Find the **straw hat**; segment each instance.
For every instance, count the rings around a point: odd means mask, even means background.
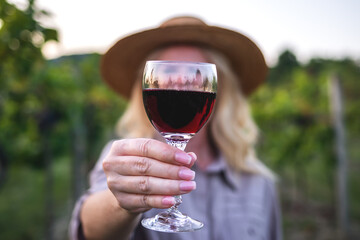
[[[106,52],[103,57],[101,63],[101,73],[103,78],[113,89],[124,97],[129,98],[133,84],[138,77],[138,73],[145,58],[154,50],[172,44],[193,44],[215,49],[223,54],[228,58],[233,69],[238,76],[243,93],[247,96],[254,91],[266,78],[267,68],[263,55],[255,43],[245,36],[237,32],[222,28],[208,25],[198,18],[185,16],[172,18],[166,21],[157,28],[147,30],[130,35],[121,39]]]

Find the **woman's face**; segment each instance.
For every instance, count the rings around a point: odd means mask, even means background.
[[[205,55],[201,49],[194,46],[184,45],[180,45],[178,46],[173,46],[165,48],[159,52],[157,59],[158,60],[183,61],[202,62],[209,62]],[[208,124],[206,124],[192,139],[189,143],[190,150],[192,145],[197,146],[206,142],[208,138],[207,133]]]
[[[156,60],[163,60],[182,61],[203,62],[208,62],[202,50],[194,46],[181,45],[177,46],[174,46],[168,47],[159,52],[158,59]]]

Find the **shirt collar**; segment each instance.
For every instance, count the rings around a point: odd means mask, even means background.
[[[227,185],[234,190],[238,189],[240,186],[240,173],[237,172],[229,166],[225,159],[223,155],[220,155],[217,159],[217,160],[210,164],[204,171],[205,173],[210,174],[219,174]]]

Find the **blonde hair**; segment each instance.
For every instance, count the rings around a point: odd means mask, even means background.
[[[217,52],[207,49],[203,49],[205,56],[209,58],[210,62],[216,63],[219,81],[219,90],[217,96],[214,112],[208,124],[210,124],[210,135],[217,148],[223,155],[230,166],[232,168],[239,172],[256,173],[261,173],[271,177],[272,173],[257,160],[254,149],[258,134],[258,129],[251,116],[249,105],[240,88],[238,78],[230,67],[227,59]],[[116,133],[123,138],[129,138],[146,137],[150,138],[154,136],[155,131],[148,120],[143,106],[141,94],[141,76],[139,73],[138,81],[135,83],[128,107],[124,114],[119,120],[116,127]]]
[[[126,110],[122,116],[118,121],[116,125],[115,131],[118,136],[122,138],[153,138],[155,131],[147,117],[143,104],[142,99],[142,95],[141,82],[137,81],[134,85],[130,99]]]
[[[240,89],[239,82],[234,72],[229,66],[227,59],[223,57],[218,53],[211,51],[207,51],[207,54],[212,61],[217,67],[219,83],[219,91],[217,95],[215,113],[211,120],[210,127],[213,140],[228,162],[229,165],[238,171],[253,172],[255,171],[246,163],[247,157],[255,155],[254,147],[258,136],[258,129],[251,116],[249,105],[241,90]]]

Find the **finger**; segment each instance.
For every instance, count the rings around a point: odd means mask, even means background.
[[[193,152],[189,152],[188,155],[190,155],[192,157],[192,161],[191,162],[188,166],[190,168],[194,165],[196,160],[197,160],[197,155]]]
[[[108,184],[110,189],[117,189],[117,191],[136,194],[165,195],[177,195],[184,194],[196,189],[196,184],[194,181],[174,180],[165,179],[153,177],[145,176],[135,176],[127,177],[119,176],[114,178],[112,177],[108,177]]]
[[[189,165],[193,161],[193,157],[181,150],[171,146],[165,143],[152,139],[145,139],[140,138],[136,139],[127,139],[115,141],[112,146],[112,150],[116,156],[122,155],[131,156],[141,156],[156,159],[164,162],[181,165]]]
[[[186,167],[171,164],[162,162],[148,158],[144,157],[128,156],[121,156],[123,157],[118,157],[113,160],[111,169],[121,175],[130,176],[151,176],[161,178],[179,180],[193,180],[195,176],[195,172]],[[110,166],[104,166],[104,168],[108,168]]]
[[[136,212],[146,211],[147,210],[151,208],[163,208],[161,209],[172,207],[175,203],[175,199],[173,196],[151,195],[130,194],[124,193],[120,193],[122,194],[117,194],[117,196],[116,197],[121,207],[129,211]]]

